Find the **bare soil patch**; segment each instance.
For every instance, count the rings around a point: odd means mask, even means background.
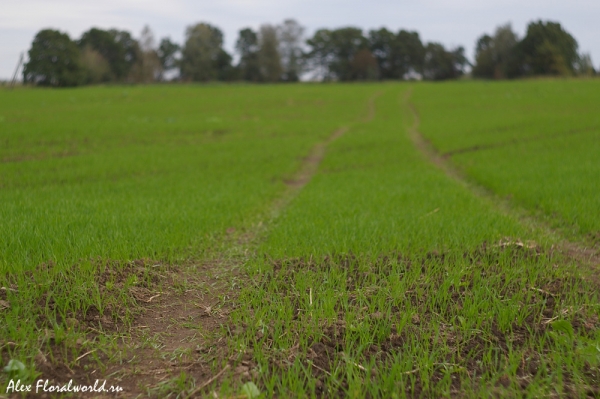
[[[141,283],[126,289],[126,296],[132,303],[115,306],[119,302],[107,299],[108,307],[101,312],[94,308],[68,316],[58,322],[83,332],[76,337],[56,338],[49,319],[41,326],[40,339],[45,349],[36,356],[38,379],[48,379],[51,384],[65,384],[72,379],[74,383],[94,385],[96,380],[107,380],[107,385],[120,386],[123,392],[99,394],[92,397],[165,397],[170,394],[192,393],[195,388],[213,377],[217,368],[227,365],[235,365],[244,359],[229,358],[228,341],[224,338],[223,329],[228,323],[228,316],[233,308],[239,284],[239,272],[236,265],[208,263],[164,267],[150,260],[138,260],[117,268],[108,266],[98,275],[97,284],[104,291],[123,289],[123,284],[134,276]],[[243,370],[232,367],[232,373],[249,374],[250,368]],[[52,310],[52,299],[45,297],[40,300]],[[49,394],[32,394],[28,397],[56,397]],[[0,350],[6,362],[8,352]],[[189,397],[199,397],[199,391]]]

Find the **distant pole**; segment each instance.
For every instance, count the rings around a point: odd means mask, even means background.
[[[21,52],[18,63],[13,76],[10,86],[12,88],[14,87],[18,73],[19,70],[23,62],[24,54],[22,53]]]

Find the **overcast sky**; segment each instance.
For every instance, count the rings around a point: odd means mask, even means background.
[[[112,27],[132,32],[136,38],[146,23],[151,27],[158,38],[167,36],[182,44],[186,26],[198,22],[208,22],[221,28],[225,35],[226,49],[231,52],[239,29],[246,27],[256,28],[263,23],[279,23],[287,18],[294,18],[307,28],[308,35],[323,27],[334,28],[352,25],[367,30],[384,26],[392,30],[405,29],[418,31],[423,41],[436,41],[452,47],[462,44],[471,60],[476,39],[484,32],[492,32],[498,25],[511,22],[515,31],[523,36],[528,22],[539,19],[557,21],[578,40],[581,52],[590,52],[596,69],[600,66],[600,0],[466,0],[372,0],[368,1],[342,0],[174,0],[167,1],[151,0],[0,0],[0,79],[7,79],[11,77],[21,52],[27,51],[36,32],[44,28],[52,28],[67,32],[74,39],[93,26],[107,29]]]

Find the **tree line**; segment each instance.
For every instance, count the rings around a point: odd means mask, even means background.
[[[528,25],[526,35],[521,40],[509,24],[498,27],[493,35],[484,34],[477,40],[475,52],[475,63],[471,73],[476,77],[493,79],[516,78],[525,76],[556,75],[566,76],[573,75],[594,75],[596,72],[593,67],[590,54],[578,54],[578,44],[574,37],[561,27],[560,23],[536,21]]]
[[[424,43],[417,32],[404,30],[396,32],[383,28],[366,32],[358,28],[320,29],[310,37],[305,37],[305,28],[292,18],[278,25],[264,24],[257,31],[247,27],[239,31],[235,46],[235,55],[230,54],[223,48],[224,34],[219,28],[208,23],[197,23],[186,28],[184,44],[179,44],[166,37],[157,42],[151,28],[145,27],[137,39],[129,32],[115,29],[107,30],[93,28],[83,33],[79,39],[73,40],[65,33],[51,29],[44,29],[37,33],[28,52],[29,58],[23,69],[23,81],[29,84],[60,87],[104,83],[145,83],[175,79],[183,81],[207,82],[212,81],[288,82],[296,82],[304,75],[314,80],[331,81],[414,79],[442,80],[459,78],[470,71],[474,77],[492,79],[515,78],[534,75],[558,75],[595,74],[589,55],[579,54],[577,41],[557,23],[539,21],[530,23],[525,36],[521,40],[509,25],[498,27],[493,35],[486,34],[477,39],[474,65],[466,59],[464,47],[447,48],[440,43],[432,42]]]

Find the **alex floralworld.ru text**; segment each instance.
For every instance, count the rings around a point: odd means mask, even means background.
[[[35,383],[35,393],[44,392],[52,392],[56,393],[65,392],[87,392],[91,393],[106,392],[120,392],[124,390],[118,386],[112,386],[106,387],[106,379],[101,384],[99,380],[95,380],[94,385],[77,385],[73,384],[73,380],[69,380],[67,384],[62,385],[58,384],[52,384],[47,380],[40,380]],[[33,385],[22,384],[20,380],[15,381],[11,379],[6,389],[6,393],[25,392],[32,392]]]

